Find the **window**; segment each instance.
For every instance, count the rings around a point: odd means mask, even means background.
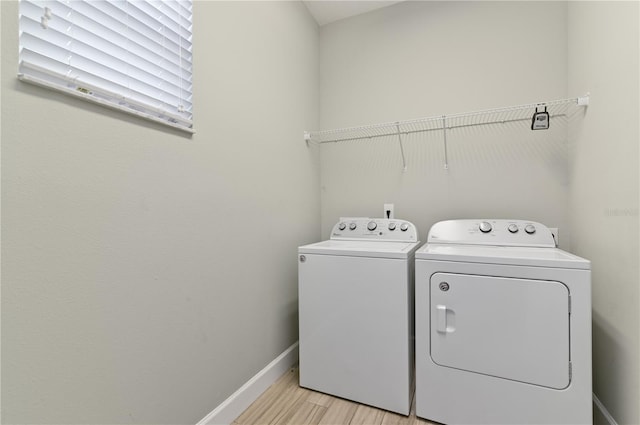
[[[192,0],[164,0],[160,1],[126,0],[20,0],[19,76],[21,80],[60,90],[73,95],[188,131],[192,132]]]

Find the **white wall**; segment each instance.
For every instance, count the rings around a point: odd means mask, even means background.
[[[321,27],[320,46],[321,86],[320,129],[328,129],[485,109],[567,97],[566,51],[566,3],[562,2],[406,2]],[[399,146],[396,138],[325,144],[321,146],[321,183],[322,235],[327,235],[340,216],[381,216],[384,202],[394,202],[397,217],[413,221],[418,226],[422,240],[433,222],[449,218],[526,218],[560,228],[562,246],[570,241],[567,217],[567,161],[566,118],[552,122],[551,130],[533,132],[528,129],[530,122],[455,130],[448,132],[449,170],[443,168],[442,134],[437,132],[405,137],[404,146],[409,170],[403,173]]]
[[[638,232],[639,150],[639,16],[639,2],[406,2],[322,27],[320,39],[321,67],[320,129],[335,128],[468,111],[581,95],[591,91],[592,102],[587,111],[577,107],[568,109],[568,117],[553,122],[549,132],[531,132],[526,126],[501,126],[449,133],[449,171],[442,170],[442,135],[407,136],[404,140],[409,169],[403,174],[397,138],[321,145],[321,181],[322,235],[326,236],[340,215],[381,215],[383,202],[395,202],[397,215],[417,223],[423,239],[432,223],[440,219],[460,217],[503,217],[530,218],[560,229],[561,246],[593,261],[593,299],[594,391],[620,424],[640,424],[639,363],[639,236]]]
[[[319,239],[318,156],[301,141],[303,130],[318,127],[318,28],[300,2],[194,2],[195,133],[193,137],[20,82],[16,79],[18,39],[17,2],[2,1],[2,405],[3,423],[196,423],[297,339],[297,279],[296,246]]]
[[[568,74],[569,92],[591,91],[592,101],[583,120],[576,121],[570,132],[570,222],[573,229],[572,251],[592,260],[592,267],[594,392],[619,424],[640,424],[639,364],[640,360],[639,339],[639,225],[639,124],[640,110],[639,92],[640,10],[638,2],[570,2],[568,10]]]
[[[340,215],[380,215],[383,202],[395,202],[397,215],[415,221],[423,237],[433,221],[453,217],[527,217],[561,228],[562,245],[594,261],[594,389],[620,423],[638,423],[638,93],[638,3],[544,2],[408,2],[322,27],[321,34],[303,6],[296,2],[195,2],[195,113],[197,134],[192,137],[17,82],[17,2],[1,2],[2,279],[2,410],[4,423],[195,423],[297,338],[295,246],[324,237]],[[441,140],[436,134],[406,139],[409,170],[403,174],[396,140],[322,145],[322,180],[318,178],[317,152],[301,143],[302,131],[468,111],[578,95],[591,90],[593,101],[584,120],[575,114],[544,132],[531,133],[524,124],[449,134],[450,171],[443,170]]]

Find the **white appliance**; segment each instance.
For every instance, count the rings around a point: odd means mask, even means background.
[[[300,386],[402,414],[408,415],[411,402],[411,388],[413,376],[413,280],[414,254],[419,245],[416,227],[408,221],[392,219],[344,218],[334,226],[329,240],[299,247],[299,355]]]
[[[539,223],[517,220],[452,220],[437,223],[429,231],[427,243],[416,252],[416,416],[447,424],[592,424],[590,261],[557,249],[550,229]]]

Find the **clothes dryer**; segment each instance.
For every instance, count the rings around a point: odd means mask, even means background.
[[[436,223],[429,231],[427,243],[416,252],[416,412],[419,417],[447,424],[592,424],[590,262],[557,248],[551,231],[540,223],[517,220],[453,220]]]
[[[402,414],[408,415],[410,409],[413,372],[413,281],[414,254],[419,245],[416,227],[408,221],[389,219],[352,218],[343,219],[333,227],[329,240],[299,247],[299,330],[300,386]]]

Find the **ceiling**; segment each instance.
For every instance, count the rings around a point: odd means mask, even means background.
[[[359,15],[377,9],[389,6],[393,4],[398,3],[403,0],[391,1],[353,0],[306,0],[303,1],[312,15],[320,26],[324,25],[349,17]]]

